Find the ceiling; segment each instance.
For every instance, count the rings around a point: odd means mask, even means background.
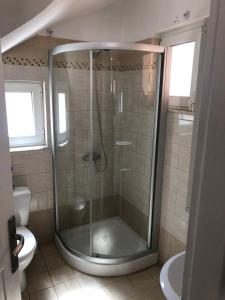
[[[71,20],[79,16],[79,18],[95,12],[100,11],[115,3],[120,3],[125,0],[22,0],[18,1],[10,0],[0,0],[0,36],[2,36],[1,40],[2,52],[4,52],[44,29],[52,25]]]
[[[77,17],[81,18],[80,17],[102,10],[115,3],[120,3],[125,0],[73,0],[72,2],[66,11],[61,15],[60,20],[56,21],[59,22],[69,21]]]

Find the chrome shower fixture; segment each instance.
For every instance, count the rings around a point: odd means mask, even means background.
[[[92,161],[95,162],[101,159],[101,154],[98,152],[92,152]],[[83,161],[90,161],[91,157],[91,153],[90,152],[86,154],[83,156]]]

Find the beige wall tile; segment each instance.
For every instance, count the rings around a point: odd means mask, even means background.
[[[38,154],[26,154],[20,153],[22,154],[13,154],[12,159],[14,170],[13,172],[15,176],[20,175],[25,175],[29,174],[40,173],[45,172],[45,158],[43,154],[42,153]]]
[[[35,237],[38,241],[40,245],[52,243],[54,238],[54,226],[53,209],[46,209],[48,210],[35,211],[30,213],[28,225],[28,227],[33,233]]]
[[[188,219],[188,215],[185,210],[187,198],[188,180],[190,160],[193,123],[193,119],[191,115],[189,116],[182,114],[168,111],[168,115],[166,148],[165,155],[165,166],[164,173],[163,194],[161,220],[161,231],[160,238],[161,244],[160,253],[164,260],[177,253],[181,249],[180,245],[185,245],[186,243],[186,239]],[[180,244],[179,245],[176,249],[176,244]]]
[[[50,173],[40,173],[38,174],[32,174],[31,177],[31,187],[32,193],[43,192],[44,192],[48,191],[52,189],[52,174]]]

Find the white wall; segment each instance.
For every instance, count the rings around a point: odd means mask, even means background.
[[[126,0],[119,3],[118,2],[103,10],[93,14],[67,22],[59,23],[52,27],[54,36],[76,39],[86,41],[136,41],[156,35],[158,33],[175,25],[190,22],[209,15],[210,4],[210,0],[158,0]],[[190,10],[191,14],[190,18],[186,21],[183,15],[187,10]],[[176,19],[178,23],[174,23]]]
[[[52,2],[52,0],[22,0],[18,1],[10,0],[1,0],[0,3],[0,36],[3,36],[20,26],[32,18],[38,13],[43,10],[46,6]]]
[[[183,24],[209,15],[210,4],[210,0],[150,0],[143,0],[139,1],[133,0],[124,2],[123,7],[123,35],[125,39],[130,41],[134,41],[147,38],[156,34],[159,32],[178,24]],[[184,19],[183,14],[190,9],[191,15],[188,21]],[[179,23],[174,23],[176,19]]]
[[[116,2],[105,9],[99,11],[79,18],[75,18],[75,20],[71,20],[67,22],[63,21],[59,23],[52,26],[53,34],[54,37],[59,37],[72,39],[84,41],[121,41],[122,25],[122,20],[120,8],[122,6]],[[45,35],[47,32],[43,31],[39,34]]]

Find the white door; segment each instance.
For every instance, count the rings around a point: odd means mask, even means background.
[[[8,224],[8,219],[13,215],[12,198],[12,191],[11,166],[9,150],[7,129],[6,112],[4,93],[3,74],[3,68],[2,64],[1,53],[0,54],[0,300],[17,300],[21,299],[20,293],[19,278],[18,270],[14,273],[12,273],[11,268],[11,262],[9,241]]]

